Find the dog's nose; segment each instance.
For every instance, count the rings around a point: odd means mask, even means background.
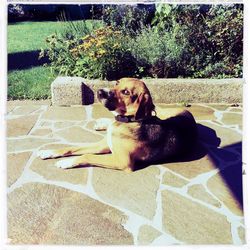
[[[109,90],[110,89],[100,89],[97,91],[97,95],[98,99],[105,99],[109,98],[114,97],[114,92]]]
[[[106,99],[108,95],[107,96],[107,92],[102,89],[100,89],[97,91],[97,95],[98,99]]]

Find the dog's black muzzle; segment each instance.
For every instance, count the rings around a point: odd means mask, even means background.
[[[97,92],[97,96],[100,101],[103,99],[110,99],[114,97],[114,92],[110,90],[106,89],[99,89]]]
[[[114,111],[116,108],[117,101],[116,100],[114,91],[107,89],[99,89],[97,92],[97,97],[100,102],[108,109],[111,111]]]

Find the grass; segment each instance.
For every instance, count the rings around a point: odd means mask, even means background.
[[[8,25],[8,53],[13,53],[38,50],[47,48],[46,37],[56,32],[61,32],[67,30],[67,32],[77,32],[81,27],[81,21],[74,21],[69,23],[61,22],[23,22],[11,24]],[[28,69],[22,70],[16,70],[8,71],[8,99],[14,100],[19,99],[43,99],[50,98],[50,85],[55,78],[51,73],[48,67],[39,66]],[[89,29],[93,28],[93,20],[87,20],[86,24]],[[72,30],[75,28],[77,30]]]
[[[60,32],[64,30],[69,28],[72,24],[77,27],[79,27],[82,21],[74,21],[67,23],[57,21],[59,22],[21,22],[8,25],[8,53],[12,53],[25,51],[40,50],[41,48],[45,49],[47,46],[46,41],[46,37],[56,32]],[[86,21],[87,26],[91,28],[93,22],[91,19]]]
[[[41,67],[30,68],[32,69],[22,70],[18,70],[12,71],[8,73],[8,99],[14,100],[19,99],[34,99],[32,100],[46,99],[51,97],[50,87],[51,83],[55,78],[51,73],[49,68]]]
[[[46,37],[53,33],[62,29],[62,26],[60,22],[19,22],[21,23],[17,23],[8,25],[8,53],[11,53],[27,51],[38,50],[42,48],[46,48],[46,43],[45,41]]]

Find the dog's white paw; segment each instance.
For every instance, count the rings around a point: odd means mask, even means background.
[[[74,160],[72,159],[68,159],[64,160],[61,160],[57,162],[55,163],[57,164],[55,164],[57,168],[60,168],[65,169],[74,167]]]
[[[53,151],[51,150],[40,150],[39,152],[38,150],[37,156],[41,158],[42,159],[54,158],[53,157]]]
[[[111,119],[107,118],[99,118],[101,119],[97,119],[95,123],[94,128],[96,131],[102,131],[107,130],[107,129],[109,125],[112,121]]]

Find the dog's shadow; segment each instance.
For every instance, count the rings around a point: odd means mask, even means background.
[[[242,177],[242,163],[241,159],[242,155],[242,143],[240,142],[224,147],[220,147],[221,139],[217,136],[216,131],[206,126],[197,123],[198,131],[198,139],[196,145],[190,153],[184,156],[180,156],[173,159],[169,159],[162,161],[155,162],[151,164],[144,165],[138,164],[134,170],[139,171],[151,165],[157,165],[159,164],[189,162],[195,161],[207,156],[214,166],[214,170],[215,168],[221,171],[219,173],[226,187],[228,187],[235,200],[236,200],[241,208],[243,208],[243,200]],[[228,164],[233,167],[224,169],[224,165],[215,158],[224,158],[224,164]],[[236,153],[239,159],[235,161],[231,159],[232,152]],[[178,168],[179,164],[175,166]],[[201,163],[200,168],[203,167]]]
[[[190,154],[177,158],[164,161],[160,161],[153,164],[159,164],[189,162],[193,161],[198,160],[206,156],[208,156],[214,167],[220,171],[219,173],[226,187],[229,188],[230,192],[238,203],[241,209],[243,208],[243,198],[242,175],[242,141],[224,147],[220,147],[221,139],[217,136],[216,131],[206,126],[197,123],[198,129],[198,140],[196,145],[190,153]],[[139,166],[138,171],[148,166]],[[224,169],[225,165],[230,165],[231,167]],[[221,163],[218,159],[224,159]],[[237,159],[232,159],[237,155]],[[202,164],[200,167],[203,168]]]
[[[174,162],[192,161],[200,159],[207,155],[209,152],[206,146],[204,145],[209,145],[209,147],[217,148],[220,146],[221,140],[217,135],[215,130],[201,124],[197,124],[198,134],[198,138],[197,142],[195,146],[191,151],[190,153],[184,156],[182,156],[176,159],[174,159]]]

